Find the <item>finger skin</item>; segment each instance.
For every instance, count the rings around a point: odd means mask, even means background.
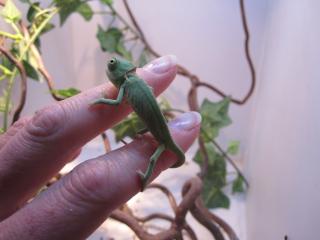
[[[150,157],[158,144],[149,136],[135,140],[131,143],[117,150],[111,152],[95,159],[90,160],[80,165],[28,205],[4,221],[0,226],[0,230],[3,234],[4,239],[21,239],[22,235],[25,239],[51,240],[58,239],[84,239],[98,227],[112,211],[127,201],[134,195],[140,191],[141,183],[137,174],[137,170],[146,168]],[[192,125],[188,130],[182,129],[178,126],[174,125],[170,127],[173,138],[178,145],[185,151],[188,149],[199,133],[200,125],[200,118],[194,117]],[[174,164],[177,159],[174,153],[166,151],[161,156],[156,167],[153,177],[154,178],[160,174],[160,172]]]
[[[13,139],[17,132],[18,132],[29,122],[31,118],[29,117],[24,117],[22,118],[21,118],[12,125],[4,134],[0,135],[0,151],[7,143]]]
[[[103,131],[111,127],[127,115],[131,110],[129,106],[124,103],[117,107],[111,106],[89,106],[93,101],[102,97],[114,98],[117,94],[116,89],[108,83],[82,93],[76,96],[54,104],[38,112],[28,124],[20,131],[16,135],[13,140],[4,146],[0,153],[0,220],[5,218],[34,194],[44,183],[58,172],[64,165],[68,161],[74,156],[75,152],[91,139]],[[168,87],[176,75],[176,65],[174,64],[164,73],[158,74],[142,69],[137,70],[138,75],[148,82],[154,89],[156,94],[158,94]]]

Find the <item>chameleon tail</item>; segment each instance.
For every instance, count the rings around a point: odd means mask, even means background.
[[[184,153],[179,146],[178,147],[172,139],[168,145],[166,145],[166,148],[170,150],[176,154],[178,158],[178,159],[172,167],[171,165],[171,168],[175,168],[181,166],[185,161],[185,155]]]

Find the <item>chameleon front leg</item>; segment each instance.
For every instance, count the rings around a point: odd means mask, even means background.
[[[122,84],[119,89],[119,92],[116,100],[112,99],[101,98],[94,101],[93,104],[103,104],[114,105],[118,105],[122,102],[124,94],[124,84]]]
[[[146,171],[144,174],[143,172],[139,170],[137,173],[138,173],[141,179],[142,185],[141,191],[143,191],[145,188],[147,184],[149,179],[151,176],[157,161],[161,154],[165,149],[165,145],[163,144],[162,144],[158,146],[158,147],[151,157],[150,156],[150,161]]]

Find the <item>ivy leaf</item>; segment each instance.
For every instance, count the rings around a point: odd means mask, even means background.
[[[75,95],[76,95],[81,92],[80,90],[73,88],[69,88],[65,89],[58,89],[52,90],[52,94],[53,93],[60,96],[60,97],[67,98],[71,97]]]
[[[37,71],[28,61],[24,60],[22,62],[26,72],[26,74],[29,78],[39,81],[39,76]]]
[[[130,61],[132,60],[132,56],[131,52],[126,49],[126,47],[125,47],[123,42],[119,41],[116,47],[116,53],[117,53],[121,56]]]
[[[77,8],[77,12],[87,21],[91,20],[92,16],[93,16],[93,12],[89,4],[85,3],[81,3]]]
[[[21,18],[21,13],[17,8],[13,2],[12,0],[7,0],[5,6],[3,8],[0,13],[2,17],[3,17],[6,22],[10,23],[14,23],[20,20]]]
[[[239,174],[236,179],[233,181],[232,188],[232,193],[240,192],[238,193],[240,193],[244,192],[244,183],[243,179]]]
[[[99,24],[98,28],[97,39],[98,39],[102,50],[105,51],[112,53],[116,51],[117,49],[118,44],[120,40],[123,36],[122,32],[117,28],[112,27],[105,31],[103,29]]]
[[[229,125],[231,122],[231,120],[228,114],[228,110],[230,102],[230,98],[226,98],[218,102],[212,102],[206,99],[203,102],[201,106],[200,111],[202,118],[202,123],[201,127],[202,129],[201,134],[205,142],[209,142],[212,139],[216,138],[219,134],[220,129],[224,127]]]
[[[113,4],[113,0],[100,0],[101,3],[106,5],[111,6]]]
[[[78,12],[86,21],[88,21],[92,18],[93,14],[93,12],[89,4],[80,0],[55,0],[56,5],[59,9],[60,23],[61,27],[72,13]]]
[[[212,144],[206,142],[205,147],[208,157],[208,166],[207,173],[204,179],[204,186],[202,192],[202,197],[205,203],[208,208],[218,208],[216,207],[229,208],[229,200],[227,196],[222,192],[222,188],[226,185],[226,163],[223,156],[217,152]],[[199,149],[194,158],[195,162],[202,166],[205,159],[200,150]]]
[[[204,197],[207,197],[203,199],[204,202],[206,207],[211,209],[216,208],[224,208],[228,209],[230,206],[230,201],[227,195],[224,194],[221,190],[210,186],[210,183],[206,183],[206,180],[204,184],[204,189],[209,188],[207,196]]]
[[[36,15],[37,11],[37,7],[41,6],[40,5],[40,3],[38,2],[34,2],[36,3],[31,4],[28,10],[27,15],[27,19],[30,23],[31,22],[34,20],[34,16]]]
[[[73,13],[77,11],[77,8],[81,5],[81,1],[79,0],[55,0],[56,5],[59,9],[60,25],[62,26],[65,22],[68,17]]]
[[[237,154],[239,150],[240,142],[238,141],[234,141],[236,140],[230,142],[228,147],[227,149],[227,153],[232,154],[230,155],[235,155]]]
[[[121,122],[114,127],[113,126],[113,130],[115,133],[115,137],[117,142],[118,142],[125,137],[129,137],[133,138],[139,131],[145,128],[145,127],[144,123],[140,120],[136,113],[133,113],[131,114]]]

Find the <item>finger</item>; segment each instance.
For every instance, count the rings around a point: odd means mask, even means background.
[[[0,150],[15,136],[17,132],[23,128],[30,120],[32,118],[28,117],[25,117],[21,118],[17,121],[11,126],[10,127],[7,131],[0,136]]]
[[[138,177],[136,171],[140,169],[145,169],[148,164],[150,156],[157,146],[148,137],[135,140],[131,143],[117,150],[87,162],[79,166],[28,205],[7,219],[0,225],[0,229],[5,239],[20,239],[22,236],[27,239],[44,239],[48,240],[55,239],[83,239],[98,227],[113,210],[124,203],[140,190],[140,182]],[[196,113],[187,113],[170,124],[171,133],[175,141],[183,150],[187,150],[198,135],[200,127],[200,115]],[[156,177],[160,172],[173,164],[176,160],[176,156],[169,152],[165,152],[161,155],[156,168],[153,177]]]
[[[90,107],[90,103],[99,98],[103,97],[114,98],[116,94],[116,89],[109,84],[105,84],[96,88],[92,89],[67,100],[57,103],[38,112],[29,123],[29,124],[18,133],[13,140],[4,147],[0,153],[0,206],[0,218],[5,216],[1,211],[2,210],[6,212],[6,216],[19,205],[24,203],[43,184],[60,170],[63,166],[73,155],[75,151],[81,147],[88,141],[106,129],[110,127],[130,112],[129,106],[125,104],[116,107],[112,106],[106,106]],[[138,75],[148,82],[154,89],[157,95],[166,88],[171,82],[175,76],[176,72],[176,63],[173,57],[167,56],[156,60],[144,68],[137,71]]]

